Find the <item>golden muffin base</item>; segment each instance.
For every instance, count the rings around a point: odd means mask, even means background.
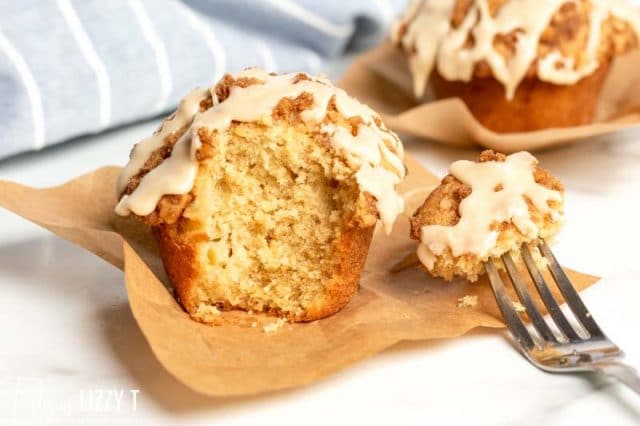
[[[306,322],[325,318],[341,310],[350,300],[358,290],[360,277],[364,266],[375,227],[363,228],[354,227],[344,231],[335,246],[337,265],[332,279],[326,284],[324,293],[318,295],[302,315],[294,316],[275,308],[265,311],[269,314],[286,317],[292,322]],[[178,300],[194,320],[205,323],[215,324],[217,320],[216,315],[209,315],[201,310],[196,294],[197,288],[197,277],[203,272],[197,270],[196,253],[192,244],[177,240],[171,228],[165,225],[153,228],[153,234],[158,244],[165,270],[174,286]],[[220,300],[215,306],[222,311],[239,309]]]
[[[498,133],[511,133],[526,132],[546,129],[578,126],[592,123],[601,92],[610,67],[607,63],[601,66],[592,74],[571,85],[557,85],[542,81],[535,77],[526,77],[519,86],[512,101],[506,98],[504,85],[491,77],[474,77],[470,82],[452,81],[446,80],[435,71],[429,80],[435,96],[439,99],[455,97],[460,98],[467,106],[475,118],[488,129]]]

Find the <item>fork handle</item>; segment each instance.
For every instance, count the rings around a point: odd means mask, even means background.
[[[614,378],[621,382],[640,395],[640,377],[634,368],[618,361],[610,361],[608,362],[599,364],[596,368],[599,371],[604,374]]]

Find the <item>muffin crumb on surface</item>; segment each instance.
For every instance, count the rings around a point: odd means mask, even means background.
[[[285,318],[279,318],[274,322],[270,323],[263,326],[263,332],[266,334],[274,333],[280,329],[287,323],[287,319]]]
[[[526,309],[524,305],[517,301],[513,301],[512,304],[516,312],[522,313],[526,312]]]
[[[466,295],[458,299],[457,303],[457,307],[460,308],[466,308],[475,307],[478,303],[478,296],[474,295]]]

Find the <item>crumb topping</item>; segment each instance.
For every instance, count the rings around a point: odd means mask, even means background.
[[[484,260],[497,243],[500,232],[510,226],[515,226],[521,234],[532,240],[536,239],[540,231],[531,216],[532,209],[548,217],[553,221],[561,221],[552,204],[562,202],[562,185],[539,165],[533,155],[523,152],[508,156],[490,151],[484,151],[480,156],[480,162],[460,161],[452,164],[449,175],[443,179],[442,183],[428,198],[411,220],[411,237],[421,241],[418,255],[427,268],[432,267],[437,256],[449,249],[454,257],[470,254]]]
[[[473,75],[480,78],[492,76],[504,84],[507,98],[511,99],[523,78],[536,76],[542,80],[557,84],[572,84],[593,73],[601,65],[608,63],[612,57],[638,46],[640,27],[640,13],[624,0],[554,0],[542,2],[535,0],[414,0],[392,32],[393,41],[410,54],[410,65],[414,78],[416,96],[421,96],[425,89],[427,80],[434,67],[445,79],[468,81]]]
[[[387,229],[403,208],[403,200],[394,190],[406,172],[402,160],[403,152],[401,143],[395,134],[386,128],[377,114],[325,80],[300,73],[285,75],[272,75],[258,69],[248,69],[234,76],[226,75],[210,90],[196,89],[182,101],[177,111],[164,121],[159,130],[134,148],[130,161],[119,178],[118,191],[121,196],[116,212],[123,215],[134,213],[153,225],[161,221],[172,224],[180,217],[180,213],[192,198],[189,194],[200,161],[210,158],[215,153],[220,134],[241,123],[258,122],[268,125],[270,121],[306,126],[325,140],[335,152],[347,158],[357,176],[361,190],[375,198],[377,210]]]

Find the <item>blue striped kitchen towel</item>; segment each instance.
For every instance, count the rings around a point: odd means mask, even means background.
[[[281,72],[303,70],[319,73],[327,60],[341,56],[352,43],[383,34],[385,28],[404,5],[405,1],[391,0],[171,0],[0,0],[0,145],[0,158],[21,152],[38,149],[76,136],[95,132],[159,114],[171,109],[183,95],[196,86],[209,86],[225,72],[232,72],[254,65]]]

